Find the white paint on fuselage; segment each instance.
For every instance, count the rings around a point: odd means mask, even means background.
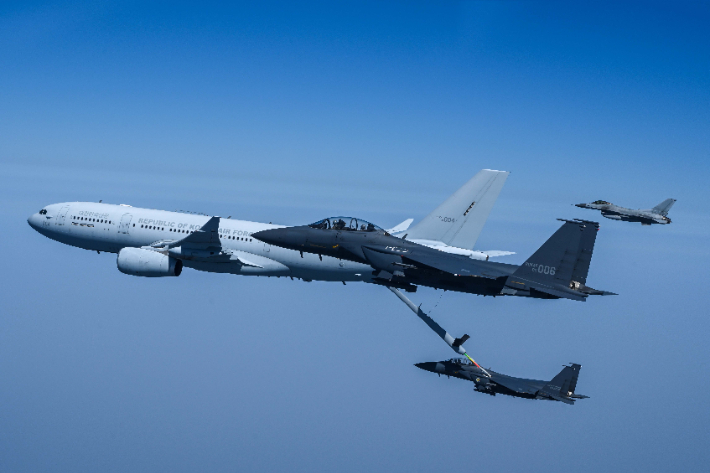
[[[27,221],[38,232],[61,243],[89,250],[118,253],[121,248],[147,246],[159,240],[178,240],[205,224],[210,217],[206,216],[101,203],[75,202],[54,204],[45,207],[46,214],[35,213]],[[371,278],[372,268],[364,264],[306,253],[301,256],[299,252],[269,245],[251,237],[254,232],[284,226],[231,219],[221,219],[219,232],[222,246],[233,251],[244,259],[261,267],[242,265],[237,262],[211,263],[184,261],[184,266],[204,271],[248,275],[271,276],[288,276],[310,280],[335,281],[365,281]]]

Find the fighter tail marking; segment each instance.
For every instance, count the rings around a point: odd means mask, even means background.
[[[581,221],[565,221],[564,225],[559,229],[521,266],[514,272],[515,276],[529,280],[543,283],[569,285],[571,281],[577,281],[585,285],[598,228],[597,222]]]
[[[440,241],[450,246],[467,249],[472,249],[480,234],[491,210],[510,172],[487,170],[482,170],[471,179],[432,212],[410,229],[408,233],[408,239]]]

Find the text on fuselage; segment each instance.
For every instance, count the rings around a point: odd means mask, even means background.
[[[138,224],[170,228],[180,230],[197,231],[205,224],[192,224],[180,222],[168,221],[143,218],[138,218]],[[224,228],[219,228],[218,231],[221,235],[232,235],[248,237],[254,232],[243,230],[235,230]]]

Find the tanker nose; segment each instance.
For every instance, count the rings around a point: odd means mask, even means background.
[[[38,230],[41,224],[41,220],[42,216],[37,213],[36,213],[32,215],[27,219],[28,224],[35,230]]]

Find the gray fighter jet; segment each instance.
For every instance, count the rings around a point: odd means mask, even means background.
[[[575,393],[576,386],[581,365],[573,364],[564,367],[561,372],[550,381],[536,380],[512,377],[498,373],[489,369],[485,371],[469,360],[455,358],[449,360],[437,362],[429,362],[414,364],[420,369],[448,376],[471,381],[475,384],[476,391],[492,395],[501,394],[530,399],[539,399],[560,401],[569,404],[574,404],[575,400],[589,398]]]
[[[613,293],[594,289],[585,285],[598,229],[598,223],[584,220],[561,220],[565,223],[521,266],[472,259],[465,256],[445,252],[391,235],[375,225],[360,219],[347,217],[335,217],[322,220],[310,225],[272,229],[254,233],[253,237],[271,245],[368,264],[374,269],[369,282],[414,292],[419,285],[454,291],[493,296],[506,295],[549,299],[566,298],[583,302],[590,295],[612,295]]]
[[[600,210],[602,215],[608,219],[642,223],[642,225],[661,224],[663,225],[671,223],[671,219],[667,217],[668,212],[676,201],[676,199],[668,198],[650,210],[632,209],[618,206],[603,200],[598,200],[591,203],[584,203],[576,204],[576,207],[588,209]]]
[[[574,393],[581,364],[574,364],[566,367],[554,378],[550,382],[512,377],[482,368],[467,352],[463,345],[470,337],[466,334],[458,338],[452,336],[418,306],[396,288],[388,288],[414,313],[457,354],[465,356],[465,359],[453,359],[445,361],[421,363],[414,365],[428,371],[473,381],[477,391],[493,395],[497,393],[532,399],[548,399],[573,404],[575,399],[587,398],[587,396],[578,395]]]

